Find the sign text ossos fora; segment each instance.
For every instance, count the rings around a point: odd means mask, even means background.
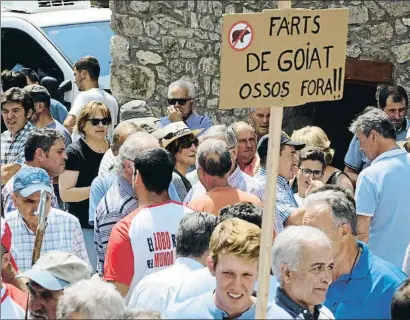
[[[230,29],[228,35],[228,43],[230,44],[231,48],[237,51],[241,51],[249,48],[252,42],[254,37],[254,33],[253,29],[251,25],[248,21],[242,20],[244,21],[239,21],[233,24]]]

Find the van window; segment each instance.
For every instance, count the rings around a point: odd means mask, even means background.
[[[100,75],[101,78],[110,76],[110,70],[111,59],[110,50],[110,37],[114,34],[110,27],[110,21],[99,22],[76,24],[64,25],[48,27],[43,27],[42,29],[49,38],[66,58],[72,67],[76,61],[85,56],[88,55],[94,56],[99,62],[101,70]]]
[[[13,28],[1,28],[1,69],[13,69],[18,70],[24,67],[30,68],[37,72],[40,78],[40,79],[45,76],[50,76],[55,78],[60,82],[64,81],[64,74],[47,52],[29,35],[25,32],[21,30]]]

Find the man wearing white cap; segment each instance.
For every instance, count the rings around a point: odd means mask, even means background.
[[[51,207],[50,203],[53,189],[49,177],[44,169],[26,166],[22,168],[14,177],[13,193],[12,198],[17,210],[10,212],[6,219],[13,234],[11,252],[20,270],[24,271],[31,267],[31,262],[38,222],[38,217],[37,210],[40,200],[40,191],[47,191],[46,210],[46,224],[45,231],[41,248],[41,255],[49,251],[56,250],[72,253],[89,263],[81,228],[78,219],[69,213]]]
[[[50,251],[39,258],[32,268],[23,273],[18,276],[20,278],[28,278],[29,298],[28,306],[29,318],[34,319],[56,319],[56,310],[59,299],[62,295],[65,288],[81,280],[90,278],[91,274],[91,269],[89,265],[81,259],[74,255],[69,253],[58,251]]]

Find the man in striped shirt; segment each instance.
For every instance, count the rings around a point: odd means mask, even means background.
[[[97,255],[97,271],[103,277],[105,256],[108,242],[111,232],[115,224],[131,212],[138,208],[138,201],[137,196],[133,189],[132,183],[133,165],[133,160],[141,151],[152,148],[159,147],[159,143],[157,139],[148,133],[142,132],[138,132],[130,135],[121,147],[119,151],[117,174],[112,185],[106,194],[99,203],[97,207],[94,228],[94,239]]]

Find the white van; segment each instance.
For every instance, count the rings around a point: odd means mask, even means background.
[[[110,27],[111,9],[92,7],[90,1],[76,0],[36,0],[34,1],[1,1],[1,70],[25,67],[35,70],[41,76],[50,76],[56,78],[61,83],[65,101],[71,104],[78,93],[78,90],[74,82],[73,65],[77,60],[86,55],[96,56],[100,64],[101,70],[99,82],[101,88],[109,90],[111,57],[110,53],[110,39],[113,33]]]

